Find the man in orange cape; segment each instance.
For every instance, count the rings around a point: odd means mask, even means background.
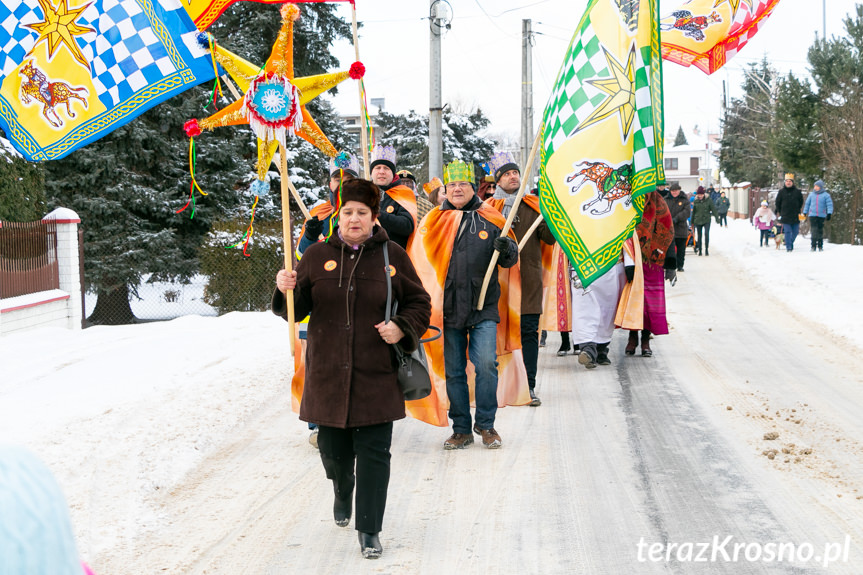
[[[520,293],[517,244],[511,231],[509,237],[502,237],[501,233],[505,220],[500,213],[479,200],[475,193],[472,165],[457,160],[446,166],[444,180],[447,190],[447,200],[424,218],[408,251],[425,288],[432,297],[432,325],[443,326],[443,338],[425,344],[434,391],[428,398],[407,403],[409,414],[435,425],[445,425],[449,400],[449,417],[453,423],[453,435],[444,442],[444,449],[461,449],[473,443],[472,431],[481,437],[486,448],[499,448],[503,442],[494,427],[496,411],[499,406],[526,404],[530,401],[520,347]],[[495,250],[499,251],[500,278],[496,265],[481,309],[477,309],[483,279]],[[468,354],[474,370],[474,397],[476,408],[473,427],[470,407],[471,395]]]
[[[512,228],[517,241],[523,245],[520,250],[521,310],[520,325],[522,350],[528,381],[531,406],[538,406],[542,403],[535,390],[539,345],[539,323],[543,308],[543,264],[547,261],[552,265],[551,255],[556,241],[544,219],[525,241],[525,236],[530,232],[535,221],[541,217],[538,196],[526,194],[518,205]],[[507,218],[521,185],[520,171],[510,152],[498,152],[487,162],[488,170],[493,174],[496,185],[495,194],[485,201]]]
[[[377,145],[373,148],[370,166],[370,178],[382,191],[380,211],[378,221],[387,233],[390,239],[406,249],[408,244],[416,229],[417,219],[417,201],[412,189],[404,185],[396,174],[396,155],[394,147]]]

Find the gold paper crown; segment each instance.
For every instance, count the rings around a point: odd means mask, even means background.
[[[794,174],[792,173],[786,173],[785,175],[785,179],[788,180],[794,180]]]
[[[475,181],[473,164],[468,164],[460,160],[455,160],[446,166],[444,170],[444,185],[451,183],[449,182],[465,181],[473,184]]]

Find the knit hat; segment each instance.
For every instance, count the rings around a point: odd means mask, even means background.
[[[512,153],[507,151],[498,152],[486,163],[481,165],[487,173],[494,176],[494,182],[497,183],[504,173],[514,169],[520,173],[518,165],[516,164]]]
[[[814,186],[818,187],[820,190],[824,190],[825,188],[825,184],[822,179],[821,181],[819,178],[814,184]]]
[[[352,154],[346,151],[341,151],[334,157],[329,162],[330,177],[336,177],[340,176],[341,170],[355,178],[358,178],[359,168],[358,158]]]
[[[703,186],[698,186],[696,190],[696,195],[705,193],[705,190]]]
[[[396,153],[394,147],[388,146],[375,145],[372,151],[372,156],[370,166],[370,170],[379,165],[383,165],[389,168],[394,176],[396,172]]]
[[[767,207],[769,204],[767,200],[762,200],[761,202],[761,206]]]
[[[370,181],[362,179],[354,179],[343,183],[341,190],[341,198],[340,205],[342,206],[349,201],[356,201],[364,204],[371,208],[373,216],[377,216],[379,212],[381,195],[380,188]]]
[[[59,485],[48,467],[31,452],[21,447],[0,444],[0,541],[0,572],[4,575],[28,575],[40,573],[55,575],[81,575],[84,571],[78,556],[67,504]]]

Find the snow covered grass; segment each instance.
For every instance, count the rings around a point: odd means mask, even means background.
[[[729,228],[721,228],[714,223],[711,227],[710,253],[727,257],[730,265],[744,270],[764,291],[764,297],[784,302],[793,312],[848,340],[863,350],[863,308],[859,301],[863,279],[863,246],[839,245],[824,242],[824,252],[810,252],[810,237],[797,236],[793,252],[789,253],[782,246],[778,251],[771,237],[769,247],[759,247],[759,232],[746,220],[729,220]]]

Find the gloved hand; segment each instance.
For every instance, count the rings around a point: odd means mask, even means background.
[[[666,269],[664,273],[665,280],[670,281],[672,286],[676,283],[677,273],[675,269]]]
[[[322,232],[323,228],[323,222],[316,216],[305,222],[305,231],[304,233],[305,237],[313,241],[317,241]]]
[[[507,252],[509,248],[509,240],[505,237],[499,237],[494,240],[493,245],[494,245],[494,249],[502,254]]]
[[[832,214],[830,214],[828,213],[826,217],[826,221],[829,221],[831,218]]]
[[[628,265],[623,269],[625,269],[626,279],[627,277],[627,282],[632,282],[634,278],[635,270],[635,266],[633,265]]]

